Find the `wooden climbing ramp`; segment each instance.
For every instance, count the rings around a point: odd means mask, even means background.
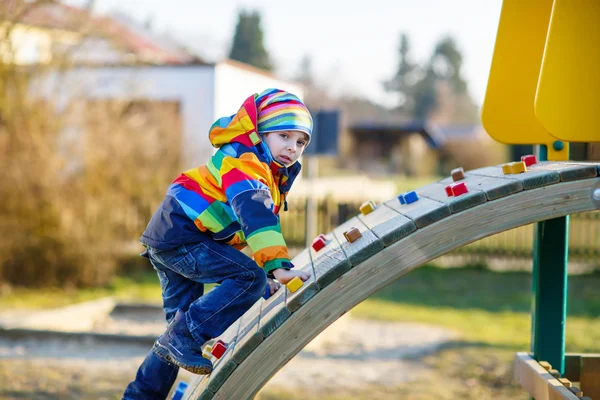
[[[450,251],[488,236],[523,225],[567,215],[600,209],[600,164],[577,162],[542,162],[527,167],[526,173],[504,175],[501,165],[466,172],[463,182],[468,186],[468,192],[455,197],[446,195],[445,187],[453,182],[448,178],[415,190],[420,200],[409,204],[401,204],[398,197],[377,205],[372,212],[354,217],[326,235],[326,246],[318,251],[307,248],[292,260],[295,267],[312,271],[312,277],[297,291],[292,293],[284,286],[267,300],[260,300],[219,338],[227,344],[227,351],[219,360],[213,358],[215,368],[211,375],[198,377],[191,382],[185,395],[186,399],[252,399],[274,374],[325,328],[363,300],[408,272]],[[363,235],[350,244],[343,234],[354,226]]]

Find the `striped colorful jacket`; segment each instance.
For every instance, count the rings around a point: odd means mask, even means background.
[[[164,250],[171,249],[183,244],[201,241],[200,235],[210,234],[214,239],[239,248],[249,246],[258,265],[264,268],[266,273],[278,268],[291,268],[287,247],[281,231],[278,214],[281,208],[287,206],[286,196],[301,168],[299,161],[287,168],[274,160],[267,146],[257,133],[257,112],[254,96],[250,96],[235,115],[219,119],[210,129],[210,142],[218,149],[207,164],[188,170],[175,179],[168,189],[165,198],[154,214],[140,240],[144,245]]]

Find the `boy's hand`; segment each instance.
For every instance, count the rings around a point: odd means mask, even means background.
[[[273,295],[279,288],[281,286],[280,283],[270,278],[267,278],[267,286],[268,286],[270,290],[269,291],[270,295]]]
[[[280,268],[273,270],[273,274],[277,280],[282,284],[285,284],[295,277],[298,276],[303,282],[309,279],[310,273],[305,271],[297,270],[288,270]]]

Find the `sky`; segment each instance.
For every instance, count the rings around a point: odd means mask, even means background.
[[[484,97],[498,24],[502,0],[375,0],[361,1],[305,0],[298,2],[274,0],[94,0],[94,11],[103,14],[119,10],[142,22],[150,20],[155,31],[167,32],[211,62],[226,57],[230,49],[239,9],[256,10],[261,13],[266,48],[275,64],[277,76],[290,78],[296,75],[302,58],[307,55],[312,59],[313,71],[317,84],[328,89],[334,94],[357,94],[384,105],[392,105],[395,97],[383,90],[381,83],[394,75],[398,62],[399,40],[401,33],[407,33],[411,43],[413,61],[421,63],[428,59],[439,39],[447,35],[453,37],[463,55],[463,77],[467,80],[470,92],[477,104],[481,105]],[[68,4],[80,6],[90,0],[66,0]]]

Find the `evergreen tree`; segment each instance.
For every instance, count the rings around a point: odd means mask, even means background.
[[[407,36],[403,33],[400,38],[399,55],[399,63],[397,71],[392,79],[384,83],[384,90],[391,92],[399,92],[399,110],[404,118],[423,120],[429,119],[434,112],[443,107],[446,115],[450,116],[453,121],[463,123],[478,121],[477,109],[467,91],[467,84],[461,75],[461,70],[463,58],[454,41],[451,37],[442,38],[436,45],[430,59],[423,65],[414,64],[410,58],[410,44]],[[440,91],[440,87],[450,87],[449,93],[445,90]],[[444,95],[444,99],[437,98]],[[446,106],[451,103],[451,107]]]
[[[271,71],[273,68],[269,55],[264,47],[263,38],[263,31],[261,25],[261,15],[256,11],[250,12],[243,10],[238,13],[238,20],[229,57],[231,59],[243,62],[265,70]]]
[[[399,109],[400,109],[411,114],[414,106],[413,97],[413,90],[415,82],[415,74],[419,67],[410,60],[410,43],[407,35],[403,33],[400,37],[399,54],[399,62],[398,69],[395,76],[390,80],[384,83],[384,89],[389,92],[398,92],[399,96]]]
[[[466,92],[467,85],[461,75],[462,59],[462,55],[458,49],[457,49],[455,41],[450,37],[446,37],[439,41],[435,48],[432,58],[431,63],[435,71],[437,78],[448,81],[456,94],[462,94]]]

